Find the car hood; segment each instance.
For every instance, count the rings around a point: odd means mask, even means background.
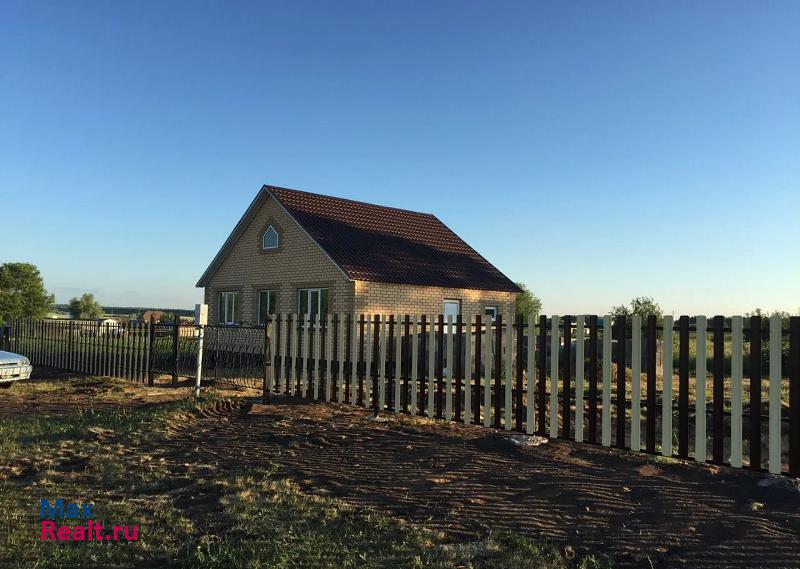
[[[19,364],[24,356],[6,351],[0,351],[0,365]]]

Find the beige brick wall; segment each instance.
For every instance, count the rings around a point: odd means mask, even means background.
[[[483,315],[486,306],[495,306],[500,314],[506,317],[515,312],[516,293],[422,286],[416,286],[360,281],[355,282],[356,297],[355,308],[357,314],[423,314],[436,315],[443,313],[444,299],[452,299],[461,301],[461,314],[466,316]]]
[[[205,287],[205,301],[209,306],[209,323],[216,323],[218,319],[218,293],[222,291],[241,291],[241,320],[254,325],[257,321],[258,290],[273,289],[277,292],[277,312],[295,312],[297,308],[297,288],[329,288],[329,311],[352,314],[354,285],[301,228],[288,215],[272,198],[266,198],[254,218]],[[261,249],[261,238],[269,225],[273,225],[279,233],[279,249],[266,252]]]

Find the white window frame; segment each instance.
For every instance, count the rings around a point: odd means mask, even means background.
[[[268,306],[267,311],[268,314],[275,314],[275,306],[277,299],[277,291],[274,289],[259,289],[257,295],[258,293],[257,310],[257,321],[258,325],[264,325],[265,323],[262,317],[262,293],[267,293],[267,299],[268,305],[270,302],[271,297],[271,305],[272,311],[269,310],[270,306]]]
[[[220,304],[218,308],[218,322],[222,325],[237,325],[238,323],[235,319],[237,312],[240,313],[241,309],[241,295],[240,291],[220,291],[218,297]],[[237,298],[239,306],[237,308]],[[229,303],[228,298],[232,301]]]
[[[443,315],[444,323],[447,324],[447,320],[448,314],[447,308],[446,308],[448,304],[457,304],[457,310],[455,314],[453,314],[453,322],[455,322],[456,318],[461,312],[461,299],[449,299],[445,298],[443,302]]]
[[[485,306],[484,309],[484,316],[488,315],[487,312],[492,311],[491,317],[493,321],[496,320],[497,316],[498,310],[497,306]]]
[[[271,224],[266,230],[262,236],[262,250],[273,250],[279,248],[280,239],[279,234],[275,228]],[[275,238],[275,246],[266,246],[266,240],[267,236],[270,232],[270,231],[274,232]]]
[[[311,312],[307,312],[306,314],[301,314],[300,311],[301,304],[300,299],[303,292],[307,295],[307,300],[306,298],[307,305],[310,309],[311,303],[312,293],[317,291],[318,295],[317,311],[316,315],[319,316],[322,312],[322,292],[325,291],[330,295],[328,287],[320,287],[316,288],[297,288],[297,312],[299,316],[304,316],[309,321],[311,317]]]

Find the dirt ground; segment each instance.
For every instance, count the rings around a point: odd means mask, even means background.
[[[508,433],[399,416],[385,416],[386,421],[375,421],[367,411],[343,405],[309,403],[277,396],[270,405],[261,405],[256,398],[239,397],[233,404],[220,404],[214,411],[174,421],[169,428],[166,448],[158,449],[177,461],[210,463],[227,472],[246,467],[268,470],[278,467],[278,475],[291,477],[309,492],[334,496],[358,506],[373,506],[441,531],[455,542],[472,540],[493,528],[508,528],[584,552],[606,555],[619,567],[800,567],[800,489],[792,479],[770,478],[731,469],[684,464],[582,444],[554,441],[533,448],[512,445]],[[62,412],[110,403],[89,393],[60,399],[58,390],[18,394],[0,391],[0,416],[53,409]],[[128,404],[149,404],[187,396],[190,389],[152,389],[153,395],[130,400]]]
[[[342,405],[311,404],[280,398],[270,405],[242,402],[224,412],[224,417],[211,417],[187,428],[175,425],[171,438],[175,451],[215,461],[223,468],[235,463],[266,469],[279,464],[282,472],[301,482],[308,491],[333,495],[357,505],[377,507],[444,531],[456,541],[474,538],[492,528],[503,526],[570,546],[579,551],[605,554],[621,567],[800,567],[800,489],[791,481],[779,479],[769,486],[758,485],[763,478],[746,472],[661,461],[591,446],[558,441],[535,447],[519,447],[509,442],[507,433],[457,425],[445,425],[402,417],[388,417],[386,422],[373,421],[369,412]]]

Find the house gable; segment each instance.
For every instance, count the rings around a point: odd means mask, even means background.
[[[316,245],[325,256],[328,262],[333,263],[345,277],[351,280],[348,274],[334,261],[285,208],[271,193],[269,187],[263,186],[241,218],[211,263],[195,285],[199,287],[206,287],[214,275],[224,263],[234,247],[238,244],[244,233],[252,230],[253,226],[258,226],[255,220],[266,204],[273,214],[287,222],[295,225],[310,241]],[[261,238],[271,224],[267,222],[261,229]],[[277,225],[272,225],[281,235],[281,227]],[[280,236],[278,250],[282,249],[280,241],[283,236]],[[261,248],[262,252],[267,253],[275,250],[265,251]]]
[[[353,283],[303,229],[268,192],[261,191],[248,209],[197,285],[206,288],[205,301],[209,304],[211,321],[216,321],[219,315],[218,298],[221,292],[237,292],[240,296],[241,311],[240,320],[254,324],[257,320],[259,290],[275,290],[278,311],[296,311],[297,288],[328,288],[330,308],[340,311],[351,310]],[[278,232],[278,248],[264,250],[263,235],[271,225]]]

